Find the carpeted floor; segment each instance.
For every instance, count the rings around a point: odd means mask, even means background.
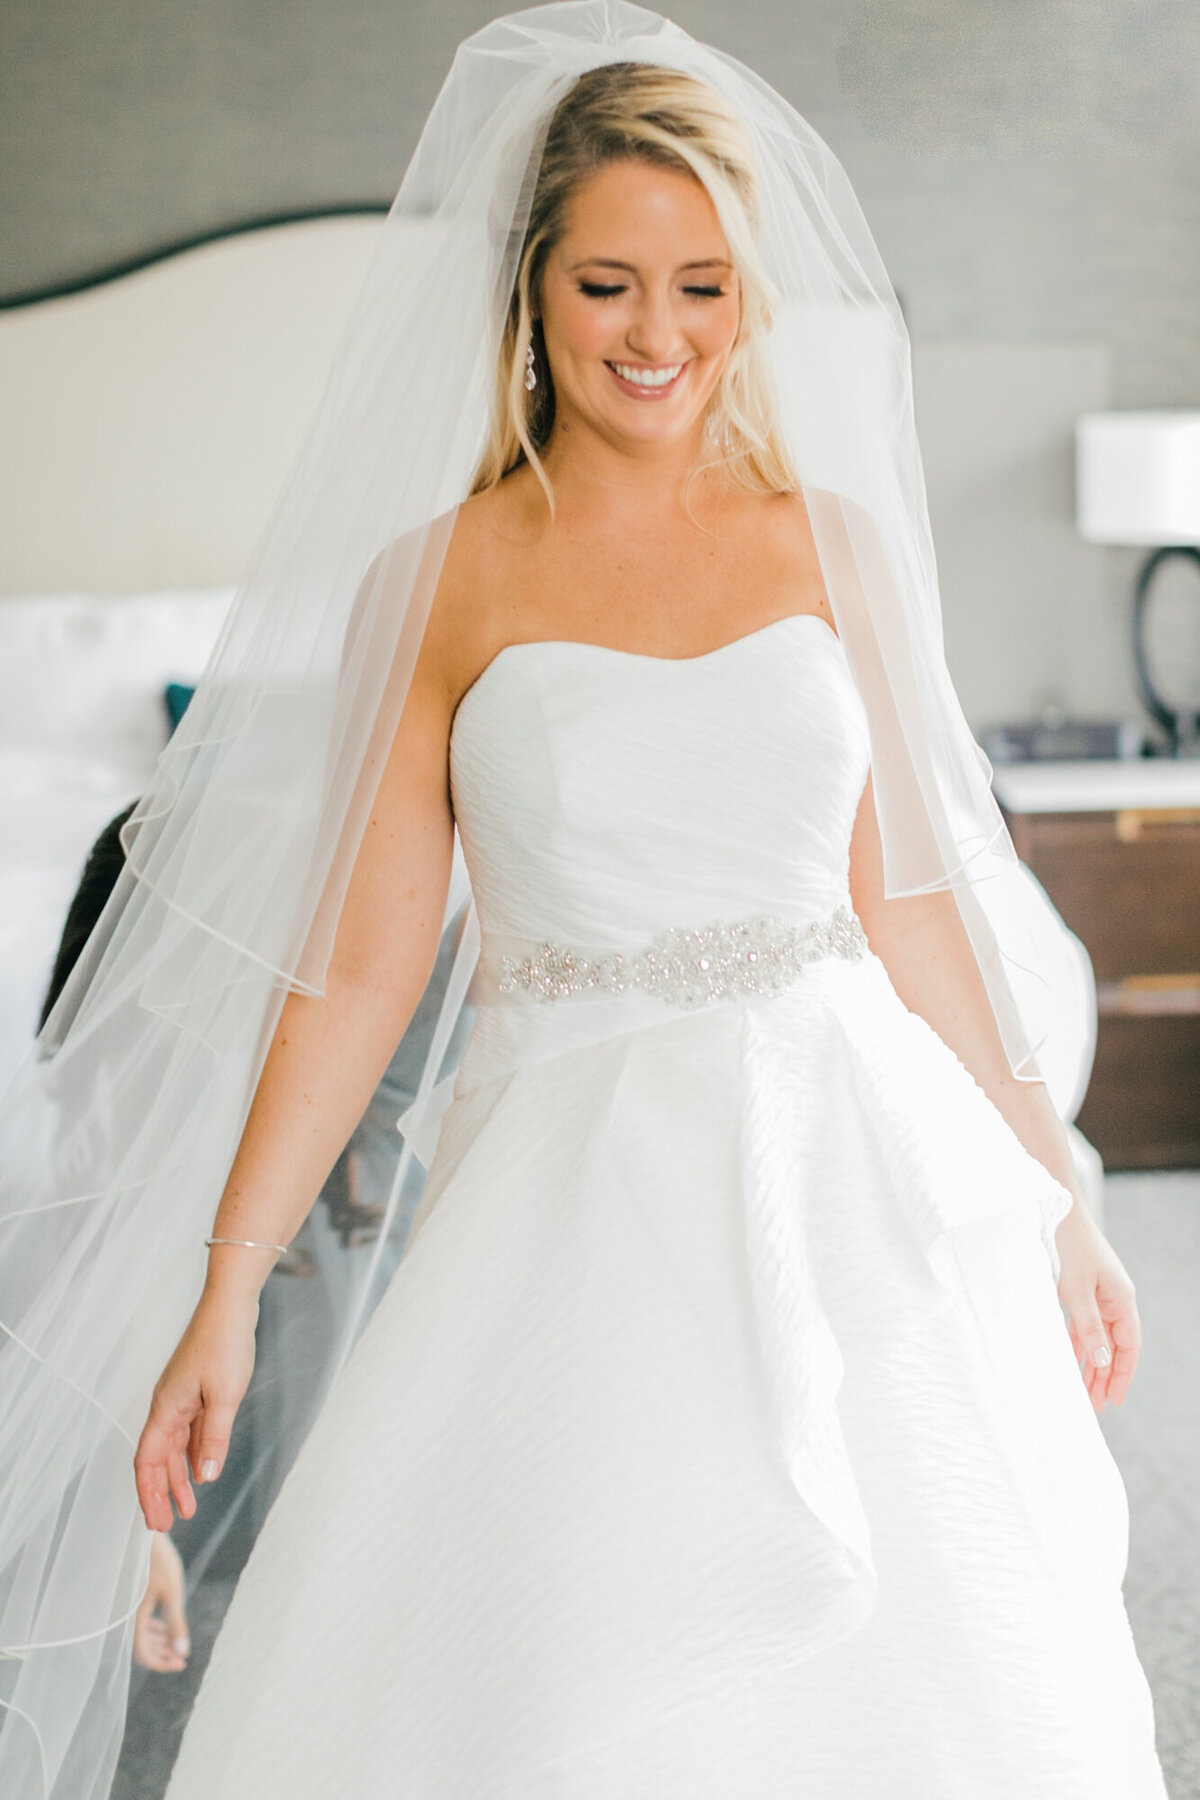
[[[1200,1800],[1200,1312],[1200,1173],[1108,1176],[1105,1186],[1105,1229],[1136,1284],[1145,1339],[1141,1366],[1126,1404],[1103,1414],[1102,1427],[1124,1476],[1131,1509],[1130,1558],[1125,1590],[1132,1627],[1154,1695],[1160,1751],[1172,1800]],[[187,1672],[177,1676],[139,1675],[135,1681],[124,1750],[111,1800],[161,1800],[184,1721],[231,1591],[228,1573],[200,1585],[188,1602],[194,1654]]]
[[[1106,1233],[1135,1281],[1143,1330],[1143,1354],[1127,1402],[1102,1414],[1102,1428],[1124,1477],[1131,1506],[1130,1556],[1125,1591],[1133,1631],[1154,1695],[1160,1752],[1172,1800],[1200,1800],[1200,1308],[1200,1173],[1108,1176],[1105,1186]]]

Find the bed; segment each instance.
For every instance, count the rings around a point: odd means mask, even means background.
[[[103,826],[141,792],[170,728],[164,689],[193,683],[208,657],[240,574],[317,400],[332,349],[379,236],[378,214],[311,218],[227,235],[70,294],[0,311],[0,473],[7,511],[0,543],[0,1084],[5,1084],[32,1041],[62,922],[89,847]]]

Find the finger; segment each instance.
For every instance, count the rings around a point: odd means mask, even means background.
[[[1108,1386],[1109,1399],[1115,1404],[1121,1404],[1126,1396],[1140,1357],[1141,1347],[1141,1329],[1136,1307],[1131,1297],[1121,1311],[1109,1315],[1109,1328],[1114,1347],[1114,1358]]]
[[[173,1521],[165,1466],[162,1460],[145,1454],[140,1446],[134,1462],[136,1491],[143,1515],[149,1528],[155,1531],[168,1531]]]
[[[201,1448],[204,1425],[204,1411],[202,1407],[191,1422],[187,1446],[187,1455],[190,1466],[196,1478],[200,1479],[198,1472],[201,1465]]]
[[[1113,1348],[1108,1331],[1098,1309],[1094,1294],[1070,1297],[1067,1302],[1072,1328],[1072,1341],[1083,1361],[1083,1375],[1092,1402],[1098,1411],[1105,1406],[1113,1356]]]
[[[185,1659],[171,1646],[160,1626],[153,1634],[147,1633],[140,1647],[135,1647],[135,1659],[141,1667],[160,1673],[181,1672],[186,1666]]]
[[[1107,1405],[1108,1387],[1112,1362],[1112,1345],[1092,1343],[1088,1346],[1085,1366],[1088,1370],[1088,1388],[1093,1405],[1098,1412],[1102,1412]]]
[[[179,1672],[186,1667],[186,1655],[171,1638],[169,1633],[162,1622],[156,1619],[153,1623],[155,1632],[154,1644],[155,1666],[158,1672]]]
[[[163,1624],[173,1650],[182,1657],[186,1657],[190,1651],[189,1637],[182,1593],[169,1597],[163,1607]]]
[[[140,1667],[156,1668],[162,1645],[160,1641],[161,1631],[156,1628],[157,1622],[152,1619],[140,1618],[136,1621],[132,1653],[134,1662]]]
[[[168,1530],[174,1519],[167,1488],[165,1472],[160,1469],[151,1474],[141,1470],[135,1478],[139,1502],[148,1528],[152,1530]]]
[[[196,1503],[188,1475],[186,1458],[182,1449],[173,1449],[167,1460],[167,1474],[171,1491],[182,1519],[189,1519],[195,1515]],[[165,1529],[170,1529],[171,1520]]]
[[[1071,1337],[1073,1351],[1079,1373],[1089,1400],[1097,1410],[1101,1410],[1104,1381],[1108,1371],[1097,1363],[1076,1334],[1072,1332]]]
[[[1100,1302],[1113,1350],[1113,1361],[1107,1373],[1106,1396],[1111,1403],[1120,1405],[1126,1396],[1139,1360],[1141,1348],[1140,1323],[1132,1292],[1115,1303],[1111,1296],[1101,1295]]]
[[[1115,1405],[1121,1405],[1128,1392],[1137,1366],[1139,1351],[1118,1345],[1114,1356],[1114,1360],[1108,1386],[1108,1398]]]
[[[217,1400],[207,1402],[194,1424],[188,1451],[194,1480],[207,1483],[217,1479],[224,1464],[236,1409]]]

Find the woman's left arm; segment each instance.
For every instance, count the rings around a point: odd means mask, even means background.
[[[1125,1399],[1142,1344],[1133,1282],[1085,1206],[1063,1124],[1042,1081],[1017,1079],[1012,1073],[974,952],[951,890],[889,900],[884,893],[882,850],[870,779],[858,810],[851,846],[850,881],[852,899],[871,946],[904,1004],[927,1021],[965,1066],[1028,1151],[1075,1197],[1073,1206],[1056,1230],[1061,1267],[1057,1291],[1067,1313],[1070,1338],[1096,1412]]]

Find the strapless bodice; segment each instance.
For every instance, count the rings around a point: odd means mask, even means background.
[[[767,914],[802,925],[847,902],[850,833],[869,764],[866,718],[838,639],[823,619],[793,615],[698,657],[674,661],[565,640],[508,645],[485,669],[458,706],[451,742],[451,778],[455,810],[484,937],[542,939],[587,946],[638,945],[665,929]]]

